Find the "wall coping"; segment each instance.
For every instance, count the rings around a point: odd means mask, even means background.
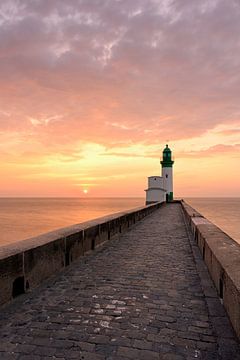
[[[214,255],[221,265],[226,272],[232,280],[240,292],[240,244],[238,243],[225,232],[220,228],[212,222],[207,219],[188,204],[182,201],[182,206],[184,207],[188,214],[191,218],[191,220],[198,229],[201,234]]]
[[[212,252],[232,280],[236,285],[240,292],[240,244],[232,238],[225,232],[211,221],[207,219],[188,204],[182,201],[182,206],[186,209],[192,221],[201,233]]]
[[[186,219],[203,257],[218,293],[228,314],[233,327],[239,339],[240,339],[240,244],[238,243],[216,225],[207,219],[186,203],[183,200],[181,203]]]

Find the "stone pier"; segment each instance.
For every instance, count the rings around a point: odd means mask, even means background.
[[[8,304],[2,307],[0,313],[0,360],[78,359],[83,360],[117,360],[132,359],[143,360],[224,359],[235,360],[240,359],[240,346],[213,285],[199,251],[191,237],[184,219],[181,203],[173,203],[164,205],[123,234],[116,236],[88,255],[79,258],[59,273],[31,291],[18,297]]]

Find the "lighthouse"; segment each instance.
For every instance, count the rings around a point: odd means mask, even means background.
[[[146,205],[157,202],[173,201],[173,166],[174,162],[172,159],[172,153],[170,149],[167,144],[163,152],[162,159],[160,163],[162,167],[162,176],[152,176],[148,177],[148,189],[146,189]]]
[[[160,162],[162,166],[162,174],[164,187],[166,191],[166,201],[172,201],[173,199],[173,166],[174,162],[172,159],[172,153],[170,149],[167,144],[164,150],[163,149],[163,154],[162,161],[160,161]]]

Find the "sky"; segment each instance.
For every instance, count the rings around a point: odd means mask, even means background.
[[[4,0],[0,5],[0,196],[98,196],[144,197],[148,176],[161,174],[159,159],[167,142],[174,154],[174,193],[176,197],[195,196],[240,196],[240,4],[239,0],[61,0]]]

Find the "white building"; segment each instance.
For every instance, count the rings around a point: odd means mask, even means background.
[[[160,162],[162,167],[162,176],[152,176],[148,177],[148,189],[146,189],[146,204],[152,204],[150,203],[169,201],[173,200],[173,181],[172,166],[174,162],[172,159],[172,154],[167,144],[166,147],[163,151],[163,157]]]

